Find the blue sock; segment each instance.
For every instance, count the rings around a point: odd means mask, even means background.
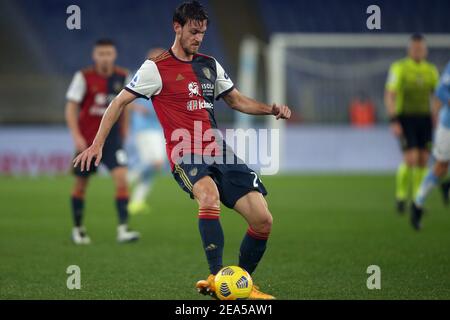
[[[116,208],[118,213],[119,225],[126,224],[128,220],[128,208],[127,210],[128,202],[128,197],[127,197],[121,196],[123,197],[116,197]]]
[[[436,187],[439,183],[439,177],[436,176],[432,170],[431,169],[425,178],[422,182],[415,198],[415,204],[419,207],[423,207],[426,199],[429,194],[435,186]]]
[[[224,236],[222,228],[219,220],[220,208],[210,208],[206,209],[199,209],[199,229],[202,240],[203,247],[206,255],[207,260],[209,265],[210,273],[215,275],[223,266],[222,264],[222,260],[224,244]]]
[[[77,228],[78,227],[82,226],[82,222],[84,205],[84,199],[80,197],[72,196],[71,199],[72,212],[74,224]]]
[[[239,258],[239,266],[245,270],[250,274],[254,272],[266,249],[267,239],[268,241],[269,234],[265,234],[256,232],[250,228],[249,228],[241,244]]]

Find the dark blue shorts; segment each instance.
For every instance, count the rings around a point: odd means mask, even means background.
[[[263,196],[267,195],[266,189],[256,173],[240,160],[240,162],[236,161],[232,164],[206,162],[201,157],[191,156],[191,162],[182,161],[175,165],[172,172],[175,179],[183,190],[187,192],[193,200],[194,196],[192,190],[193,186],[197,181],[206,176],[210,176],[217,185],[221,201],[227,208],[233,208],[238,200],[243,196],[252,191],[259,191]],[[235,160],[239,159],[235,156]]]
[[[102,155],[101,164],[105,165],[108,170],[111,171],[118,167],[122,167],[127,166],[127,156],[125,151],[120,140],[118,139],[112,139],[111,140],[109,136],[106,141],[102,151]],[[94,164],[95,161],[92,161],[89,171],[85,171],[81,172],[79,166],[73,169],[74,175],[81,177],[88,177],[89,175],[97,172],[97,168]]]

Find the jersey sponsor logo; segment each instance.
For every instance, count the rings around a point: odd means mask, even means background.
[[[208,96],[212,96],[211,97],[214,95],[214,91],[215,85],[211,83],[201,83],[202,93],[204,97]]]
[[[204,100],[189,100],[187,103],[187,109],[188,111],[192,111],[202,109],[211,109],[213,108],[213,104],[208,102]]]
[[[89,114],[93,116],[98,116],[102,117],[106,110],[106,107],[103,106],[93,105],[89,110]]]
[[[120,92],[123,86],[123,83],[119,81],[115,81],[117,82],[114,82],[113,87],[115,92],[118,93]]]
[[[176,81],[180,81],[185,79],[182,74],[178,73],[180,74],[177,74]]]
[[[201,96],[200,95],[199,87],[197,82],[191,82],[188,84],[189,96],[190,97],[197,96]]]
[[[103,116],[106,110],[109,103],[114,99],[115,95],[113,94],[109,94],[109,95],[102,93],[97,93],[94,97],[94,103],[89,109],[89,113],[90,115],[99,116]]]

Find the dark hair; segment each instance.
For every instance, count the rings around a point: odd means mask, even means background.
[[[424,38],[423,34],[419,33],[413,33],[415,34],[411,35],[410,40],[413,41],[421,41],[425,40],[425,36]]]
[[[178,22],[183,27],[188,20],[201,21],[206,20],[207,25],[209,22],[209,18],[207,13],[203,6],[199,2],[194,0],[195,1],[185,2],[183,3],[176,8],[173,17],[173,22]]]
[[[115,46],[115,44],[113,40],[106,38],[101,38],[103,39],[99,39],[95,42],[95,46]]]

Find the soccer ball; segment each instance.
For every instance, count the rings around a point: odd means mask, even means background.
[[[252,290],[253,286],[253,281],[249,273],[243,269],[237,266],[230,266],[222,268],[216,275],[215,278],[215,283],[216,293],[217,297],[221,300],[231,300],[244,299],[248,298]]]

